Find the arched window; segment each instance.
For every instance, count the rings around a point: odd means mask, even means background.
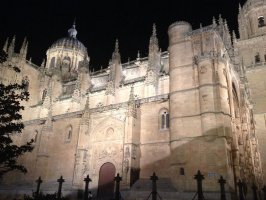
[[[72,137],[72,126],[71,125],[67,127],[69,128],[66,129],[66,132],[65,135],[66,133],[65,138],[65,142],[70,142]]]
[[[169,129],[169,113],[167,109],[163,109],[162,111],[161,109],[159,122],[160,126],[161,131],[162,130]]]
[[[50,68],[54,68],[55,66],[55,57],[53,57],[50,62]]]

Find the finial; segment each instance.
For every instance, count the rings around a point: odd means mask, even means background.
[[[7,38],[3,47],[3,51],[7,52],[8,50],[8,44],[9,38]]]
[[[156,25],[157,24],[153,23],[153,29],[152,34],[155,38],[156,34],[157,36],[156,31]]]
[[[22,45],[20,50],[20,54],[22,57],[22,58],[26,59],[28,48],[28,43],[26,37],[25,37]]]
[[[76,39],[77,32],[76,27],[76,18],[75,18],[73,23],[72,28],[69,29],[68,32],[69,37]]]
[[[202,23],[200,23],[200,29],[202,29]]]
[[[219,21],[218,19],[219,25],[223,25],[223,20],[221,14],[219,14]]]
[[[234,44],[237,40],[236,35],[234,30],[232,32],[233,42]]]
[[[75,16],[72,27],[75,28],[76,24],[76,18]]]
[[[44,58],[41,64],[41,68],[44,68],[45,64],[45,60]]]
[[[115,52],[118,53],[119,51],[119,44],[118,39],[116,39],[115,46]]]
[[[215,28],[217,25],[215,17],[213,15],[212,24],[213,24],[213,28]]]
[[[140,60],[140,51],[138,49],[137,56],[137,60]]]
[[[227,25],[227,20],[225,18],[224,22],[224,26],[226,31],[229,31],[228,24]]]
[[[8,52],[8,56],[11,57],[12,57],[12,56],[14,52],[15,44],[16,36],[14,35],[10,45],[9,44]]]
[[[150,52],[155,52],[156,50],[156,53],[159,49],[158,45],[158,41],[156,31],[156,26],[154,22],[153,25],[152,36],[150,37],[149,52],[152,53]]]

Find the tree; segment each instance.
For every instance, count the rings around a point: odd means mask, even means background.
[[[10,171],[17,170],[21,172],[26,173],[27,169],[22,165],[17,162],[18,157],[24,154],[33,150],[33,145],[32,147],[33,140],[30,141],[23,145],[19,146],[13,142],[12,137],[13,135],[21,133],[25,125],[21,121],[22,117],[20,113],[24,108],[20,103],[22,101],[27,101],[29,96],[26,86],[24,82],[20,84],[13,84],[5,85],[0,82],[0,178],[6,173]],[[0,67],[2,67],[7,58],[7,54],[2,50],[0,53]],[[16,67],[11,68],[18,73],[21,71]]]

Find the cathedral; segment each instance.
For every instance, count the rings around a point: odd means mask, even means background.
[[[252,194],[251,186],[255,184],[261,189],[265,183],[266,171],[266,6],[265,0],[248,0],[245,4],[239,7],[238,22],[239,39],[234,32],[230,33],[226,20],[221,17],[208,26],[193,30],[188,22],[178,21],[170,25],[168,29],[169,43],[168,50],[162,53],[158,44],[155,24],[152,29],[149,44],[149,53],[147,57],[138,57],[133,61],[121,63],[118,40],[115,42],[109,65],[97,71],[90,71],[89,66],[90,58],[84,45],[78,39],[75,24],[68,30],[66,36],[54,42],[46,52],[46,58],[39,67],[27,59],[28,41],[23,42],[20,52],[15,52],[15,38],[5,44],[3,48],[8,55],[8,60],[1,65],[0,81],[6,83],[26,81],[30,95],[29,101],[23,103],[25,109],[22,114],[25,127],[22,134],[13,138],[16,143],[22,144],[34,138],[34,150],[18,159],[26,167],[29,173],[25,174],[13,172],[6,175],[1,181],[0,192],[4,199],[11,195],[29,194],[36,189],[35,180],[40,176],[43,181],[40,189],[45,193],[54,193],[58,186],[57,180],[61,175],[65,180],[62,189],[63,195],[75,199],[83,198],[79,195],[84,188],[84,179],[88,174],[91,178],[90,189],[94,196],[100,199],[110,199],[114,188],[113,178],[118,172],[122,177],[121,194],[124,199],[146,199],[151,191],[150,184],[150,177],[154,171],[158,177],[158,191],[163,199],[192,199],[196,190],[196,182],[193,177],[199,169],[204,176],[203,185],[206,199],[219,199],[220,186],[217,182],[221,175],[226,179],[225,189],[229,199],[235,199],[237,192],[237,183],[239,179],[247,185],[247,198]],[[13,72],[7,66],[16,66],[20,68],[20,73]]]

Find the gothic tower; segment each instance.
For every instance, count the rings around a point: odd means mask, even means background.
[[[239,30],[240,38],[235,40],[235,50],[237,53],[237,61],[242,72],[242,77],[246,83],[249,89],[248,92],[248,97],[251,101],[251,109],[254,115],[254,119],[255,125],[254,135],[256,133],[259,143],[259,149],[256,148],[255,147],[253,153],[258,161],[261,156],[262,168],[265,169],[266,167],[266,120],[266,82],[265,78],[266,74],[266,27],[265,19],[266,15],[266,2],[263,0],[248,0],[243,6],[239,6],[239,12],[238,16]],[[258,173],[260,172],[255,166],[254,170]],[[264,179],[266,176],[266,171],[264,171]],[[254,165],[258,167],[260,165]]]

